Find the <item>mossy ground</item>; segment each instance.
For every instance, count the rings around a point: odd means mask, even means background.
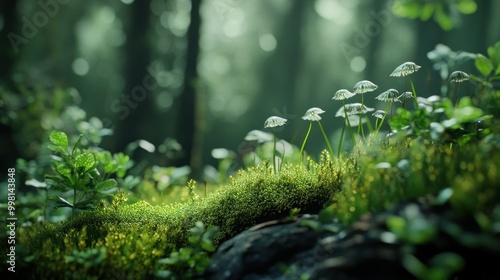
[[[365,213],[384,209],[400,201],[423,196],[435,197],[442,190],[449,189],[453,192],[449,200],[456,211],[462,215],[483,217],[489,220],[500,199],[500,152],[495,141],[485,141],[460,148],[413,141],[403,141],[396,145],[386,144],[368,145],[347,157],[330,159],[327,152],[323,153],[319,162],[309,160],[306,165],[287,164],[275,175],[271,166],[264,164],[238,173],[229,183],[203,198],[193,198],[189,202],[155,206],[143,201],[128,205],[117,195],[113,205],[104,206],[99,210],[81,214],[77,218],[63,223],[23,230],[20,235],[20,242],[30,254],[28,266],[20,269],[26,274],[36,278],[111,279],[130,279],[149,278],[154,274],[156,260],[187,244],[189,230],[197,221],[220,227],[221,234],[214,242],[218,244],[260,221],[280,217],[286,217],[293,208],[300,208],[302,212],[316,212],[325,207],[331,207],[339,220],[348,225]],[[490,220],[491,224],[499,221]]]

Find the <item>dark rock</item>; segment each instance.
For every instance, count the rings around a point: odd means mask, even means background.
[[[364,216],[347,230],[341,230],[341,224],[334,222],[323,224],[323,229],[328,226],[340,229],[332,231],[327,230],[315,231],[304,223],[320,224],[316,215],[306,215],[296,219],[276,220],[257,225],[245,231],[224,243],[212,257],[213,262],[206,274],[206,279],[298,279],[306,275],[311,279],[417,279],[402,265],[402,259],[410,254],[428,265],[433,257],[444,252],[451,252],[460,256],[464,261],[464,265],[459,272],[454,274],[450,279],[480,279],[479,272],[485,272],[489,279],[500,279],[493,263],[500,263],[499,235],[485,235],[473,220],[455,216],[449,206],[433,205],[424,200],[399,204],[390,210]],[[423,222],[433,232],[432,237],[421,241],[409,241],[402,237],[398,237],[387,228],[387,219],[394,216],[401,217],[409,223],[414,221]],[[451,236],[448,228],[459,230],[459,234]]]

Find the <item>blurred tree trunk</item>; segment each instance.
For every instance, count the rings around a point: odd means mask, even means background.
[[[380,65],[378,64],[379,58],[378,60],[379,49],[383,46],[382,41],[383,34],[386,29],[383,25],[380,28],[380,34],[371,37],[370,42],[369,51],[365,51],[366,65],[366,70],[365,68],[366,77],[376,77],[378,69],[380,69]],[[374,0],[369,3],[367,11],[378,13],[388,6],[387,1]],[[370,13],[366,13],[367,18],[372,19]],[[365,18],[364,16],[360,18]]]
[[[433,69],[432,62],[428,59],[427,54],[435,48],[437,44],[442,43],[446,44],[447,33],[433,20],[425,21],[420,21],[419,19],[417,27],[417,37],[416,41],[418,45],[416,49],[417,53],[414,62],[422,67],[421,70],[413,75],[412,79],[418,93],[423,92],[418,96],[427,97],[433,95],[440,95],[441,79],[439,73]]]
[[[183,90],[177,103],[176,109],[178,110],[177,117],[177,131],[176,138],[183,148],[184,154],[182,158],[177,161],[176,165],[189,165],[192,169],[192,176],[195,178],[200,177],[202,149],[202,135],[200,132],[200,123],[203,119],[200,115],[202,105],[198,101],[197,86],[198,74],[197,70],[199,50],[200,29],[201,23],[200,8],[201,0],[191,0],[190,23],[187,32],[187,46]]]
[[[15,52],[13,47],[11,43],[8,38],[8,34],[12,32],[18,35],[20,35],[17,29],[17,20],[16,22],[17,13],[16,9],[17,5],[17,0],[11,0],[9,1],[2,1],[0,4],[0,16],[3,20],[3,26],[0,30],[0,60],[1,64],[0,71],[0,83],[5,86],[12,86],[11,78],[12,70],[15,60]]]
[[[115,132],[116,146],[117,150],[122,151],[130,143],[138,139],[143,139],[154,142],[151,138],[159,131],[153,126],[155,108],[151,88],[152,83],[150,78],[146,80],[149,75],[148,71],[150,47],[148,42],[147,35],[150,29],[150,8],[151,0],[133,1],[129,8],[131,13],[129,23],[127,40],[125,46],[125,70],[126,84],[121,97],[121,105],[123,109],[117,119]]]
[[[304,104],[302,102],[309,97],[309,93],[300,92],[300,90],[298,78],[303,64],[303,54],[302,29],[304,25],[304,15],[308,8],[313,3],[310,1],[291,1],[292,3],[287,14],[281,18],[275,18],[280,21],[273,35],[277,38],[277,47],[272,55],[261,64],[260,68],[261,78],[260,95],[256,96],[251,106],[245,115],[249,119],[253,119],[254,125],[258,128],[263,129],[263,124],[266,118],[274,115],[289,119],[297,118],[302,112],[298,112],[299,108],[303,108]],[[292,139],[294,133],[298,130],[289,127],[278,134],[278,138]],[[265,116],[265,119],[254,119],[254,116]]]

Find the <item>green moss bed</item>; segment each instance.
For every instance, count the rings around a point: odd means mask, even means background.
[[[301,213],[318,213],[322,208],[329,207],[333,212],[335,217],[347,227],[366,213],[384,210],[399,202],[422,197],[430,197],[429,201],[446,200],[456,214],[467,219],[473,217],[484,225],[483,230],[489,234],[498,237],[500,233],[500,156],[498,136],[490,135],[486,139],[460,148],[413,141],[400,141],[397,145],[386,143],[358,148],[352,155],[331,159],[326,151],[317,162],[311,159],[304,165],[286,164],[275,174],[271,166],[265,164],[243,171],[231,178],[229,183],[205,198],[192,198],[191,202],[160,206],[153,206],[145,202],[127,204],[125,196],[118,194],[111,203],[91,212],[82,213],[75,218],[62,223],[24,228],[19,233],[19,256],[16,277],[28,279],[150,279],[154,277],[157,259],[166,257],[173,251],[188,245],[189,229],[193,227],[196,221],[219,227],[221,234],[213,241],[217,245],[257,223],[272,219],[286,217],[292,209],[299,208]]]

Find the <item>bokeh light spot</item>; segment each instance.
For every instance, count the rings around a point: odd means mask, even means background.
[[[89,64],[86,59],[81,58],[77,58],[73,61],[72,65],[72,69],[74,73],[80,76],[83,76],[87,74],[89,70]]]
[[[366,67],[366,61],[363,57],[359,56],[356,56],[351,60],[350,65],[351,69],[356,72],[362,72]]]

